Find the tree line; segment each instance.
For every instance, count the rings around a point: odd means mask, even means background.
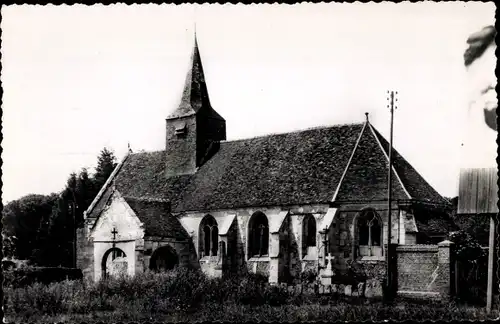
[[[91,176],[85,167],[78,173],[70,173],[64,188],[61,192],[47,195],[31,194],[10,202],[4,206],[2,213],[3,231],[2,236],[4,257],[22,260],[27,260],[38,266],[55,266],[74,267],[74,244],[76,228],[83,226],[83,213],[87,209],[114,169],[117,164],[115,154],[110,150],[104,147],[98,157],[96,169]]]

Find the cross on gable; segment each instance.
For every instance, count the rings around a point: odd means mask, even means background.
[[[111,232],[113,235],[113,240],[117,239],[116,238],[116,235],[118,232],[114,226],[113,229]]]

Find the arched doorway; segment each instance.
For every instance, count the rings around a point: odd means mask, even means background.
[[[115,276],[126,275],[128,270],[128,263],[124,251],[118,248],[114,247],[105,252],[103,256],[101,266],[102,278],[106,279],[111,276]]]
[[[172,247],[168,246],[163,246],[156,249],[153,253],[151,257],[149,266],[150,270],[159,271],[166,271],[174,269],[178,265],[179,261],[178,255]]]

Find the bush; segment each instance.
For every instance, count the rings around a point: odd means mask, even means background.
[[[21,267],[4,272],[4,285],[8,286],[19,287],[30,285],[34,283],[41,283],[46,284],[63,281],[68,279],[71,280],[75,280],[82,279],[83,275],[81,269],[57,267]]]
[[[286,287],[269,285],[266,278],[260,275],[248,274],[241,277],[233,276],[225,278],[208,278],[200,272],[183,269],[176,269],[167,273],[154,273],[150,272],[139,274],[133,278],[125,277],[108,279],[95,283],[87,283],[81,280],[67,280],[48,284],[36,283],[23,287],[6,287],[5,292],[5,312],[19,322],[58,322],[63,321],[82,322],[107,321],[111,322],[124,321],[149,321],[153,320],[169,321],[212,320],[235,321],[257,320],[272,321],[323,320],[379,320],[387,318],[398,320],[409,318],[417,319],[432,318],[484,318],[481,314],[471,314],[462,307],[452,304],[425,303],[421,305],[404,303],[391,307],[377,303],[365,305],[332,295],[326,296],[316,296],[296,295],[289,293]]]

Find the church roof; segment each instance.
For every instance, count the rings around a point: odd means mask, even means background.
[[[218,152],[192,175],[165,177],[165,151],[129,154],[113,180],[114,185],[126,199],[168,201],[173,212],[213,210],[252,206],[268,206],[325,203],[334,201],[386,200],[387,159],[386,140],[368,123],[363,123],[317,128],[282,134],[277,134],[241,140],[221,142]],[[443,204],[447,203],[418,173],[401,155],[394,151],[393,200],[415,200]]]
[[[323,202],[331,201],[333,194],[347,163],[363,125],[354,124],[312,129],[302,131],[258,137],[242,140],[222,142],[217,153],[192,175],[164,178],[165,156],[163,151],[130,155],[115,180],[116,187],[126,196],[170,199],[174,211],[226,209],[238,207]]]
[[[222,120],[224,120],[215,110],[211,109],[207,87],[197,40],[195,35],[194,45],[190,59],[188,71],[185,80],[185,82],[179,105],[174,111],[167,116],[167,119],[172,119],[190,116],[196,114],[203,107],[207,107],[210,117]]]
[[[145,233],[147,235],[154,236],[169,237],[179,239],[188,239],[189,235],[180,223],[178,219],[168,212],[169,207],[169,203],[163,200],[151,199],[136,199],[129,197],[125,197],[126,202],[132,209],[144,225]]]

